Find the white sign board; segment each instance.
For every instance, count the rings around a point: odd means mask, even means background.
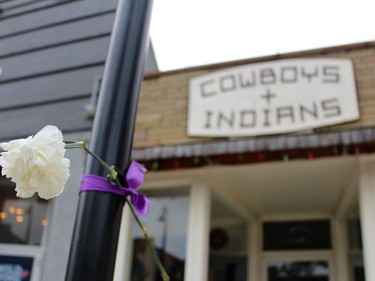
[[[249,136],[285,133],[337,124],[358,119],[359,113],[352,62],[346,59],[291,59],[271,62],[260,63],[241,66],[211,73],[191,79],[189,87],[188,136]]]

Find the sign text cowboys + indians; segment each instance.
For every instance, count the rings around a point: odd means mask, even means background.
[[[194,78],[190,80],[189,99],[188,136],[247,136],[277,134],[302,130],[337,124],[358,119],[359,115],[352,61],[344,59],[290,59],[242,66],[215,72]]]

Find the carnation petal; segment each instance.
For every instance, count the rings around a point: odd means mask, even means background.
[[[32,197],[35,193],[36,192],[32,193],[29,193],[22,190],[19,190],[16,194],[17,197],[24,198],[28,198]]]
[[[7,143],[1,143],[0,146],[7,151],[1,153],[0,160],[0,164],[3,168],[1,173],[16,182],[16,188],[17,196],[24,198],[31,197],[34,193],[38,193],[41,198],[48,199],[58,196],[63,190],[69,175],[69,169],[70,161],[64,157],[65,151],[62,133],[56,126],[48,125],[41,130],[33,137],[11,141]]]
[[[26,141],[26,139],[16,139],[18,140],[13,140],[9,142],[0,143],[0,146],[5,150],[11,150],[17,148],[18,148],[24,145]]]
[[[65,145],[63,142],[63,136],[61,132],[56,126],[48,125],[47,125],[35,135],[33,139],[35,143],[44,147],[48,148],[52,153],[58,151],[58,153],[65,153]]]
[[[63,186],[61,189],[53,190],[39,190],[38,193],[39,197],[43,199],[48,200],[56,197],[62,193],[63,191]]]
[[[17,192],[16,195],[17,197],[24,198],[29,198],[33,196],[36,192],[36,190],[32,190],[26,189],[22,187],[18,186],[19,187],[16,187],[15,191]]]

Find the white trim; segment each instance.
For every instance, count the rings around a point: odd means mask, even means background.
[[[331,214],[329,213],[322,212],[320,213],[290,213],[286,214],[286,213],[282,214],[278,214],[264,215],[260,217],[261,221],[264,222],[288,221],[296,221],[301,220],[305,221],[312,220],[325,219],[329,220],[331,218]]]
[[[117,250],[116,260],[113,281],[130,281],[131,275],[132,262],[133,244],[133,238],[132,236],[134,223],[134,219],[129,207],[127,205],[123,208],[122,219],[120,229],[119,240]]]
[[[360,214],[362,235],[363,245],[363,251],[365,270],[365,276],[367,281],[375,281],[375,266],[374,268],[375,260],[375,222],[374,218],[375,214],[375,180],[374,176],[375,168],[375,163],[368,162],[361,165],[360,178],[359,200],[360,202]]]
[[[258,281],[258,278],[260,270],[260,254],[262,250],[261,245],[262,245],[261,230],[262,224],[258,220],[248,224],[248,230],[249,228],[248,234],[249,240],[247,252],[248,263],[247,274],[247,281]]]
[[[187,245],[187,249],[184,281],[206,281],[208,277],[209,239],[210,218],[211,204],[211,192],[210,188],[201,183],[195,183],[191,186],[190,193],[189,218],[188,219]]]
[[[334,217],[331,221],[332,236],[333,244],[333,248],[336,266],[336,276],[337,280],[344,281],[349,281],[349,269],[348,244],[348,238],[347,221],[346,219],[342,220]]]

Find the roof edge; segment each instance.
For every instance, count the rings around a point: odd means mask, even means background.
[[[167,76],[181,73],[188,72],[203,70],[209,70],[240,65],[250,63],[269,61],[286,58],[298,57],[302,55],[323,54],[344,51],[350,51],[354,49],[363,49],[370,48],[375,46],[375,41],[370,41],[366,42],[363,42],[343,45],[312,49],[308,50],[298,51],[264,56],[245,59],[230,61],[198,66],[190,67],[179,69],[162,72],[149,72],[144,75],[144,80],[154,79],[159,78],[163,76]]]

